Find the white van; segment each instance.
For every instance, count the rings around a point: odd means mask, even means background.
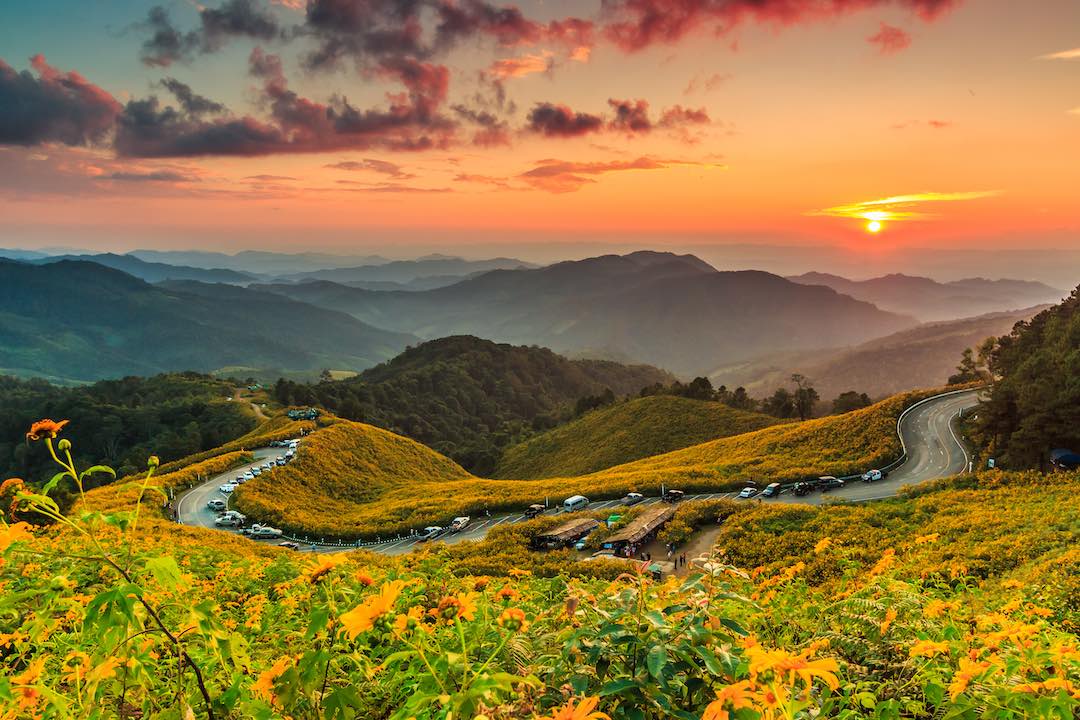
[[[588,506],[589,502],[588,498],[581,495],[575,495],[565,500],[563,506],[563,512],[572,512],[581,510]]]

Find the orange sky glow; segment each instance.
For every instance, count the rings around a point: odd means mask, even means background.
[[[46,32],[47,17],[9,6],[0,10],[0,98],[24,92],[55,100],[54,78],[77,71],[88,95],[61,100],[93,102],[103,116],[101,127],[34,131],[0,119],[0,215],[6,219],[2,245],[57,245],[122,250],[138,247],[184,247],[234,250],[290,245],[341,251],[382,245],[438,244],[440,237],[498,239],[512,250],[517,237],[558,242],[582,238],[647,237],[659,245],[692,236],[695,241],[821,243],[869,250],[908,246],[1030,245],[1080,248],[1080,5],[1070,0],[1047,0],[1035,6],[1003,0],[860,2],[849,13],[811,12],[804,16],[706,15],[662,38],[644,38],[628,29],[639,4],[662,7],[662,0],[626,1],[622,26],[605,16],[597,3],[519,3],[516,8],[545,32],[509,42],[494,30],[416,59],[351,57],[329,70],[310,68],[312,47],[271,37],[210,37],[181,58],[150,56],[138,21],[115,42],[108,33],[123,17],[83,18],[93,37],[84,48],[71,44],[72,27]],[[143,135],[132,140],[136,101],[158,96],[157,110],[183,102],[164,89],[172,78],[212,104],[165,128],[165,133],[192,132],[253,118],[286,138],[251,152],[217,144],[207,150]],[[350,109],[387,111],[393,133],[359,144],[277,117],[283,97],[294,113],[312,111],[340,121]],[[249,2],[282,28],[314,22],[297,3]],[[182,33],[198,27],[198,10],[175,2],[168,20]],[[593,29],[568,31],[559,23],[571,16],[585,18]]]

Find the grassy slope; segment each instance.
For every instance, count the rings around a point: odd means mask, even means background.
[[[444,523],[456,515],[475,515],[485,510],[514,510],[549,497],[554,501],[579,492],[592,498],[617,497],[629,491],[657,493],[662,483],[690,491],[731,489],[747,479],[762,481],[789,480],[822,474],[843,475],[891,459],[900,452],[894,424],[901,410],[920,395],[901,395],[849,414],[777,426],[709,442],[582,476],[532,480],[490,480],[477,478],[426,447],[368,425],[341,422],[308,438],[299,460],[270,478],[248,483],[236,494],[239,505],[246,514],[290,530],[325,537],[354,538],[403,533],[426,524]]]
[[[574,421],[507,449],[493,477],[527,479],[581,475],[720,438],[757,430],[781,422],[770,416],[737,410],[722,404],[666,395],[660,395],[629,400],[593,411]]]

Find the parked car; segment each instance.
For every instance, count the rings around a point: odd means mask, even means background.
[[[281,537],[284,533],[279,529],[266,525],[254,524],[246,534],[251,537],[258,539],[275,538]]]
[[[845,487],[845,481],[831,476],[826,476],[820,478],[822,492],[826,492]]]
[[[225,483],[219,487],[219,492],[228,495],[232,493],[238,486],[234,483]]]
[[[632,506],[641,502],[645,499],[643,494],[635,492],[630,492],[621,500],[621,504],[628,506]]]
[[[534,518],[542,514],[546,509],[544,505],[536,504],[531,504],[524,512],[524,516],[527,518]]]
[[[223,515],[215,518],[215,526],[222,527],[238,527],[243,524],[241,520],[231,516]]]
[[[241,523],[245,522],[248,518],[246,516],[238,511],[234,510],[227,510],[220,516],[234,519]]]
[[[574,549],[580,551],[585,550],[587,545],[587,536],[576,541],[573,546]]]
[[[797,496],[804,496],[810,493],[813,488],[809,483],[802,481],[795,483],[792,489],[793,493]]]
[[[770,497],[779,496],[781,489],[781,483],[775,482],[770,484],[760,493],[764,497]]]
[[[242,475],[237,475],[232,482],[237,485],[243,484],[248,480]]]
[[[459,532],[469,525],[471,518],[466,516],[455,517],[449,527],[450,533],[455,533]]]
[[[418,540],[422,542],[431,540],[435,538],[443,532],[443,528],[439,526],[427,526],[421,534]]]
[[[295,453],[295,452],[292,448],[285,453],[285,456],[286,460],[290,460],[294,457]]]
[[[276,460],[276,464],[279,466],[284,466],[287,462],[287,460],[285,456],[279,456]]]
[[[753,497],[758,494],[757,488],[753,487],[746,487],[739,493],[738,498],[741,499],[748,499]]]
[[[249,480],[254,479],[254,474],[250,471],[248,471],[243,474],[243,476],[245,480]]]
[[[257,467],[253,467],[250,471],[250,473],[254,476],[259,476],[262,472],[261,468]]]
[[[260,468],[264,471],[269,470],[273,467],[273,463],[271,462],[265,462]]]
[[[283,541],[278,543],[278,547],[294,550],[299,550],[300,547],[298,543],[291,541]]]
[[[866,471],[861,477],[861,480],[868,483],[878,481],[884,478],[882,471],[875,469]]]
[[[227,502],[225,500],[218,498],[213,498],[207,501],[207,507],[212,510],[217,511],[225,510],[227,506]]]
[[[662,498],[664,502],[671,503],[676,503],[683,499],[685,493],[680,490],[667,490]]]

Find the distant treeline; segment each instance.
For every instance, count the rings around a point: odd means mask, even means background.
[[[715,389],[708,377],[698,377],[687,383],[676,381],[668,385],[656,384],[641,390],[640,396],[667,394],[694,399],[720,402],[736,409],[755,412],[760,412],[782,418],[795,418],[806,419],[818,415],[820,398],[809,379],[797,374],[791,376],[792,388],[778,387],[772,395],[762,399],[751,398],[745,388],[741,386],[732,391],[723,385]],[[872,404],[871,398],[865,393],[848,391],[839,395],[831,404],[833,414],[846,413]]]
[[[98,463],[112,466],[120,477],[145,468],[148,456],[155,455],[165,462],[218,446],[251,430],[255,423],[253,415],[240,403],[226,402],[232,391],[229,383],[196,373],[175,373],[146,378],[132,377],[95,383],[84,387],[59,387],[42,380],[22,380],[0,375],[0,479],[16,476],[35,483],[49,480],[56,470],[43,444],[23,441],[31,423],[42,418],[71,421],[62,433],[75,439],[76,462],[81,468]]]

